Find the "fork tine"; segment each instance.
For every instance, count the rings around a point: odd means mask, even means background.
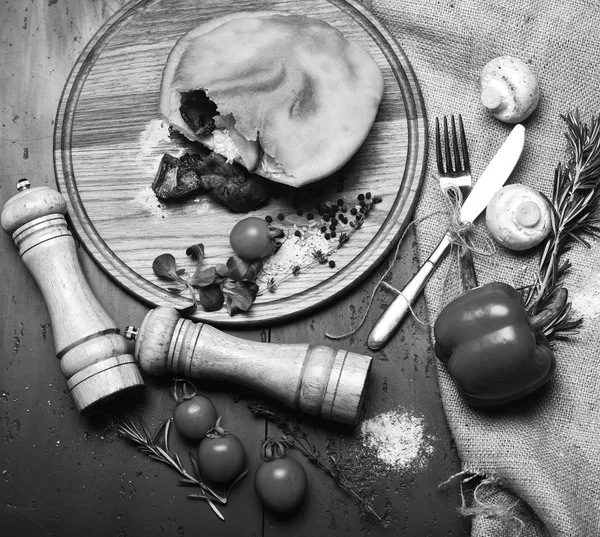
[[[459,142],[457,132],[455,118],[453,114],[451,117],[452,136],[453,140],[454,164],[454,172],[458,173],[463,171],[462,167],[460,154],[459,147]]]
[[[465,132],[461,114],[459,117],[459,127],[461,136],[464,168],[466,172],[470,173],[470,163],[468,150]]]
[[[436,154],[438,173],[441,175],[445,173],[445,171],[443,163],[441,146],[440,127],[439,118],[436,118],[436,139],[435,137]]]
[[[446,173],[449,174],[453,173],[455,171],[454,166],[452,161],[450,145],[450,136],[449,134],[447,118],[444,116],[443,122],[444,124],[444,145],[446,161]]]

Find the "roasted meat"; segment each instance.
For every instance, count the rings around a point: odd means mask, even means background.
[[[214,102],[209,99],[203,90],[194,90],[196,91],[186,92],[181,94],[181,104],[179,110],[183,120],[192,130],[196,136],[201,137],[208,136],[215,128],[214,116],[220,115]]]
[[[250,174],[240,165],[227,163],[225,158],[215,153],[211,153],[206,156],[198,154],[185,154],[179,158],[166,153],[161,160],[158,171],[152,185],[152,189],[159,198],[165,200],[171,200],[182,199],[201,192],[207,192],[233,212],[246,212],[265,204],[268,199],[267,187],[264,179]]]

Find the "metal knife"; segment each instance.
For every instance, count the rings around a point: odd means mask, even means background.
[[[525,128],[521,124],[517,124],[514,128],[484,171],[463,204],[460,213],[461,221],[472,223],[485,209],[494,195],[504,184],[514,169],[521,155],[524,145]],[[384,312],[375,324],[368,337],[368,345],[370,349],[375,350],[381,349],[389,341],[416,299],[425,286],[431,275],[448,251],[452,241],[451,235],[447,233],[424,264]]]

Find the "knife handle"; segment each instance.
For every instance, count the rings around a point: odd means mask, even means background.
[[[412,278],[388,307],[379,319],[375,324],[369,335],[367,344],[370,349],[374,350],[378,350],[387,344],[419,295],[425,286],[431,275],[445,256],[452,242],[450,234],[446,233],[436,248],[416,274]]]

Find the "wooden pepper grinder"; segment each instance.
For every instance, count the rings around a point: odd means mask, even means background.
[[[125,332],[126,337],[136,340],[135,355],[144,373],[158,376],[169,373],[195,378],[223,380],[245,385],[274,398],[291,408],[341,423],[354,425],[359,418],[371,364],[371,357],[341,350],[337,351],[327,346],[315,346],[304,344],[278,344],[254,342],[230,336],[209,325],[194,322],[182,318],[174,308],[162,306],[148,312],[139,329],[128,327]]]
[[[45,186],[31,188],[28,180],[22,179],[17,183],[18,193],[5,203],[1,216],[1,224],[4,231],[12,236],[22,258],[41,290],[50,314],[57,356],[61,361],[61,369],[79,411],[91,410],[99,403],[124,392],[142,387],[144,383],[134,358],[129,352],[129,344],[97,300],[84,277],[77,255],[74,241],[64,216],[67,210],[66,201],[60,193]]]

